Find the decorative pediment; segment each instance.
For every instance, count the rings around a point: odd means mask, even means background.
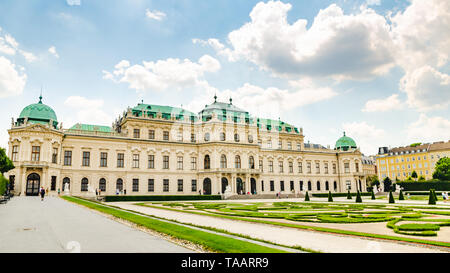
[[[148,154],[155,154],[156,153],[156,149],[152,148],[149,148],[146,150]]]

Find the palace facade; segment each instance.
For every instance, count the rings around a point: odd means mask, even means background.
[[[113,122],[112,127],[83,124],[77,124],[67,129],[62,128],[53,109],[42,103],[42,96],[38,102],[25,107],[17,119],[13,118],[9,134],[9,155],[16,168],[7,173],[14,194],[35,195],[41,185],[53,195],[59,191],[82,196],[99,189],[106,195],[120,194],[135,195],[222,194],[229,185],[233,194],[263,194],[311,192],[340,192],[366,190],[367,165],[354,140],[346,136],[339,138],[334,149],[315,144],[305,143],[302,129],[278,120],[253,117],[246,111],[235,106],[230,98],[229,103],[215,101],[197,114],[181,108],[140,103],[133,108],[129,108]]]

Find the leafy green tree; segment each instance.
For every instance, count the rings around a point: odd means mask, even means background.
[[[0,172],[2,175],[10,170],[15,168],[12,161],[9,158],[6,154],[6,153],[5,149],[1,148],[0,149]]]
[[[362,200],[361,195],[359,189],[357,192],[356,199],[356,203],[362,203]]]
[[[333,199],[331,191],[329,191],[328,196],[328,202],[333,202]]]
[[[395,201],[393,196],[392,191],[389,191],[389,203],[395,203]]]
[[[384,191],[387,192],[391,190],[392,182],[392,180],[388,177],[387,177],[383,180],[384,186]]]
[[[5,194],[7,187],[9,181],[2,175],[0,173],[0,196]]]
[[[435,166],[435,170],[433,173],[433,179],[446,180],[450,180],[450,158],[446,157],[442,157],[444,158],[439,159]]]
[[[309,195],[307,190],[306,192],[305,196],[305,200],[303,201],[310,201]]]

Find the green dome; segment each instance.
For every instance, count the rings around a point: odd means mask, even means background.
[[[47,105],[43,104],[42,101],[42,96],[40,96],[40,99],[38,103],[32,104],[27,106],[22,110],[18,119],[19,122],[24,122],[25,118],[28,118],[28,121],[32,123],[47,123],[51,121],[49,120],[52,120],[54,124],[52,125],[56,126],[58,122],[57,121],[57,117],[53,109]]]
[[[336,143],[335,148],[336,149],[340,149],[345,151],[349,149],[350,148],[357,148],[356,143],[352,138],[346,136],[344,131],[344,133],[343,137],[339,138]]]

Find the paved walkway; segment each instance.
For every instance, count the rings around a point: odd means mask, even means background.
[[[416,253],[445,252],[438,249],[393,242],[367,239],[349,236],[337,235],[319,232],[303,230],[285,227],[279,227],[270,225],[240,221],[226,219],[165,210],[134,205],[130,202],[117,202],[108,204],[167,219],[175,220],[180,222],[223,229],[235,233],[242,234],[256,238],[281,244],[288,246],[299,246],[313,250],[331,253],[370,253],[374,252],[389,253]]]
[[[121,252],[151,252],[155,253],[166,252],[188,253],[193,251],[168,241],[120,223],[87,209],[55,197],[47,197],[42,203],[38,197],[14,197],[6,204],[0,204],[0,252],[54,253],[63,252]]]

